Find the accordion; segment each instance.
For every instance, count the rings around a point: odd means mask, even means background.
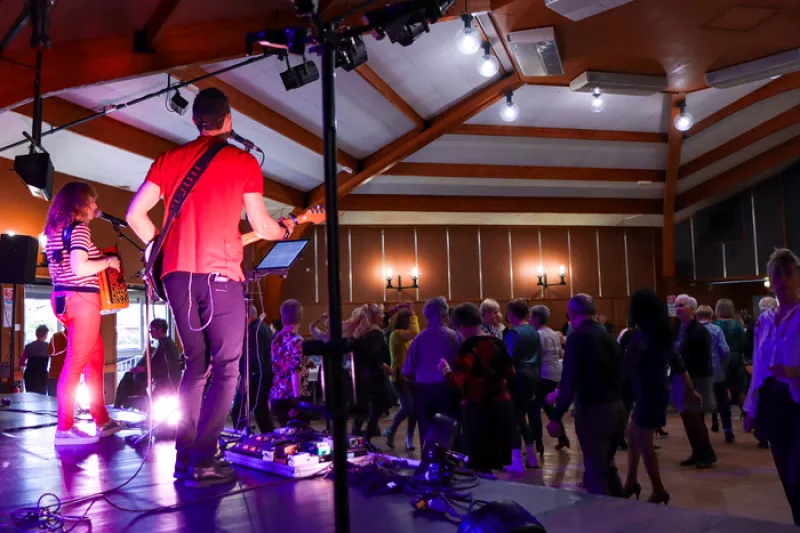
[[[123,309],[128,308],[130,303],[127,285],[121,263],[119,271],[109,267],[97,274],[100,289],[101,309],[100,313],[103,315],[115,313]],[[106,256],[111,256],[120,257],[117,247],[102,249],[102,253]]]

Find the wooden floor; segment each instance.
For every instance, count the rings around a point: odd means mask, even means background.
[[[689,444],[677,413],[669,413],[667,426],[668,438],[656,439],[663,482],[671,495],[670,505],[783,523],[792,524],[792,517],[769,450],[759,448],[753,435],[742,433],[738,409],[736,408],[733,424],[736,440],[731,445],[725,442],[723,432],[711,433],[711,441],[719,460],[715,467],[708,470],[680,467],[678,463],[690,455]],[[529,470],[524,474],[500,474],[501,478],[519,482],[579,491],[583,472],[581,455],[571,418],[566,415],[565,424],[572,448],[566,452],[555,451],[555,440],[545,436],[546,450],[542,468]],[[643,466],[640,462],[638,477],[642,490],[641,499],[646,500],[651,492],[651,485]],[[628,453],[620,450],[617,454],[617,464],[624,483],[628,468]],[[398,432],[397,447],[398,454],[414,457],[413,453],[404,452],[402,440],[406,432],[405,423]],[[374,439],[380,447],[386,449],[384,439]],[[384,427],[390,424],[388,420],[382,422]],[[710,419],[706,421],[710,428]]]
[[[768,451],[759,449],[749,435],[728,446],[717,433],[714,437],[720,466],[708,471],[679,468],[676,463],[688,454],[688,444],[674,415],[669,422],[670,437],[659,441],[665,482],[673,497],[670,508],[609,498],[582,495],[577,487],[581,474],[579,450],[573,449],[565,453],[556,452],[548,438],[544,467],[521,475],[500,475],[504,480],[482,482],[473,494],[484,499],[515,499],[541,520],[549,533],[614,533],[646,531],[650,533],[773,532],[795,531],[794,526],[783,526],[775,522],[790,523],[790,515]],[[183,505],[176,512],[151,514],[121,511],[101,500],[90,510],[92,532],[144,531],[148,533],[186,531],[238,533],[252,531],[282,531],[292,527],[293,533],[333,533],[332,490],[330,480],[289,481],[240,468],[237,486],[196,491],[173,482],[174,443],[162,440],[153,447],[139,475],[123,490],[109,497],[116,505],[138,511],[166,505]],[[53,426],[0,434],[0,529],[5,532],[11,510],[34,504],[42,493],[51,492],[66,500],[114,487],[131,477],[142,464],[143,454],[127,445],[121,435],[109,438],[100,444],[81,449],[58,451],[53,447]],[[374,532],[378,523],[382,533],[414,531],[421,533],[456,532],[454,525],[414,517],[405,495],[368,498],[351,489],[352,532]],[[22,415],[0,410],[0,429],[53,423],[48,415]],[[45,411],[54,409],[50,399],[32,395],[14,395],[12,408]],[[641,478],[644,499],[649,495],[649,485],[645,474]],[[69,512],[84,513],[86,505],[70,507]],[[618,462],[624,473],[625,456],[622,452]],[[214,496],[228,494],[223,500]]]

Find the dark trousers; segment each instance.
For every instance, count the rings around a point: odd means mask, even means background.
[[[714,392],[717,407],[716,411],[712,414],[712,424],[717,425],[718,415],[721,419],[722,427],[724,431],[732,431],[731,403],[729,399],[727,382],[723,381],[721,382],[715,382],[713,385],[713,394]]]
[[[710,441],[708,429],[705,423],[705,415],[703,412],[685,411],[681,415],[684,426],[692,451],[692,457],[699,462],[715,462],[716,456]]]
[[[275,429],[269,405],[269,393],[272,381],[270,376],[265,376],[260,381],[258,375],[250,377],[249,386],[250,411],[254,413],[256,423],[261,433],[266,433],[271,432]],[[249,414],[242,412],[246,409],[242,387],[243,378],[240,378],[237,392],[234,399],[231,415],[235,429],[240,430],[244,429],[249,421]]]
[[[541,412],[542,402],[536,397],[539,385],[539,377],[538,372],[519,370],[516,375],[514,382],[513,405],[517,428],[514,433],[512,445],[513,449],[521,449],[522,440],[529,446],[542,440],[542,429]]]
[[[615,462],[615,456],[618,444],[625,430],[625,411],[622,400],[599,404],[584,407],[576,404],[575,411],[575,429],[583,452],[584,462],[584,484],[587,491],[591,494],[607,495],[620,497],[623,493],[622,485]]]
[[[26,392],[35,393],[45,395],[47,392],[47,373],[38,374],[32,371],[26,370],[23,378]]]
[[[552,414],[556,408],[553,405],[546,402],[546,396],[558,388],[558,382],[547,379],[540,379],[535,399],[536,418],[539,422],[539,439],[542,440],[541,419],[540,411],[543,410],[548,417],[548,419],[552,419]],[[561,429],[562,435],[566,435],[564,425],[562,421],[559,421]]]
[[[114,408],[130,408],[135,407],[133,400],[134,397],[146,395],[146,375],[142,374],[137,374],[130,372],[126,372],[118,384],[114,404]]]
[[[795,525],[800,526],[800,404],[795,402],[787,384],[770,378],[760,387],[756,417],[758,433],[769,442],[775,464],[793,515]]]
[[[420,441],[423,446],[429,428],[435,415],[440,413],[451,417],[452,396],[451,391],[448,385],[443,382],[441,383],[416,383],[414,393],[414,403],[417,413],[417,421],[419,428]]]
[[[367,424],[366,432],[364,436],[367,441],[379,434],[379,421],[384,412],[390,408],[386,380],[385,376],[366,376],[357,382],[357,404],[355,410],[355,415],[353,425],[353,434],[361,434],[363,424],[366,418]]]
[[[58,379],[52,379],[48,378],[47,381],[47,392],[48,396],[57,397]]]
[[[164,283],[169,302],[184,349],[185,369],[179,388],[179,401],[182,412],[176,438],[177,460],[198,466],[212,465],[217,448],[217,440],[225,424],[237,385],[239,365],[246,323],[243,283],[228,281],[217,281],[215,275],[177,272],[165,276]],[[213,374],[213,378],[204,399],[204,388]]]
[[[399,426],[404,420],[408,419],[407,431],[407,435],[413,438],[414,433],[417,425],[417,414],[415,410],[412,394],[411,384],[406,381],[393,381],[392,383],[396,395],[400,403],[400,408],[395,414],[389,432],[394,434]]]

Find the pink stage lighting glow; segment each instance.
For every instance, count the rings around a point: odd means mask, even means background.
[[[90,404],[90,392],[88,388],[85,383],[80,383],[76,391],[76,395],[75,399],[78,406],[79,410],[88,411]]]
[[[153,405],[153,411],[152,413],[154,422],[159,423],[165,422],[167,425],[176,426],[180,419],[180,414],[177,396],[169,396],[163,396],[155,399]]]

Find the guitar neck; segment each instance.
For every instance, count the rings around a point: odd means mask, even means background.
[[[257,235],[255,231],[252,231],[242,235],[242,245],[245,246],[255,243],[263,239]],[[304,214],[296,218],[299,226],[307,222],[307,216]]]

